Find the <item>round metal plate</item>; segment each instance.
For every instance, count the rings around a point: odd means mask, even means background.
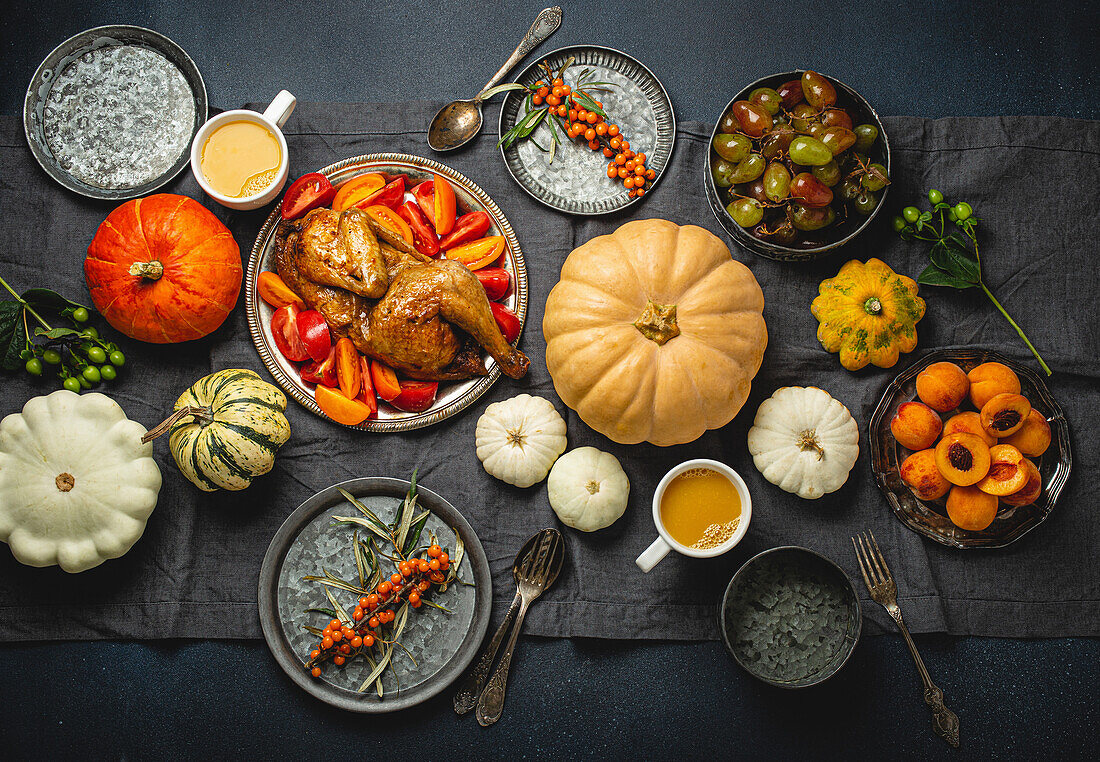
[[[647,166],[657,172],[654,185],[659,182],[669,164],[675,141],[676,125],[672,103],[662,84],[645,66],[625,53],[606,47],[584,45],[563,48],[553,52],[528,67],[515,81],[527,86],[546,77],[539,65],[543,60],[556,71],[571,57],[575,60],[569,71],[576,77],[587,67],[593,70],[595,80],[613,82],[616,88],[596,94],[609,115],[627,137],[633,150],[647,154]],[[522,188],[538,201],[560,211],[581,215],[599,215],[619,211],[643,199],[630,197],[620,182],[609,179],[606,174],[607,160],[600,151],[590,151],[584,143],[574,144],[559,131],[561,140],[551,165],[548,155],[536,146],[534,141],[549,149],[552,128],[544,123],[532,134],[533,140],[522,140],[501,151],[509,171]],[[502,105],[498,130],[501,137],[522,118],[525,98],[518,90],[507,93]]]
[[[973,349],[949,349],[930,353],[897,376],[887,387],[869,422],[868,431],[872,467],[876,482],[885,495],[895,515],[910,529],[941,544],[963,549],[1004,547],[1018,540],[1046,519],[1069,478],[1072,462],[1068,423],[1061,408],[1051,395],[1042,377],[1034,371],[995,352]],[[899,474],[900,463],[911,453],[897,444],[890,431],[890,422],[900,405],[915,398],[915,378],[922,370],[934,362],[953,362],[967,372],[981,363],[993,361],[1006,365],[1018,375],[1022,389],[1032,406],[1046,417],[1052,430],[1052,443],[1041,457],[1031,459],[1039,469],[1043,482],[1041,497],[1031,505],[1015,507],[1002,504],[992,524],[982,531],[971,531],[958,528],[946,516],[945,499],[923,501],[918,499]],[[945,421],[953,412],[941,414]]]
[[[263,635],[278,664],[299,687],[324,702],[346,710],[364,713],[385,713],[413,706],[435,696],[457,679],[472,661],[486,633],[491,613],[492,588],[489,564],[479,539],[466,519],[442,497],[418,485],[418,504],[431,512],[424,531],[431,531],[453,554],[456,530],[463,540],[465,550],[459,576],[474,586],[455,584],[432,600],[449,609],[450,614],[427,606],[413,611],[400,639],[417,660],[415,665],[398,648],[391,669],[383,675],[385,695],[380,700],[373,686],[362,692],[357,691],[372,669],[358,658],[339,668],[327,663],[320,678],[312,678],[302,666],[317,641],[302,625],[324,626],[330,617],[304,609],[330,606],[321,584],[301,580],[304,575],[323,574],[322,567],[343,580],[359,582],[352,547],[353,529],[332,522],[332,516],[359,516],[359,512],[338,491],[344,488],[387,522],[392,521],[410,485],[399,479],[375,477],[352,480],[328,487],[308,499],[288,517],[273,538],[263,560],[259,576],[258,605]],[[350,609],[353,593],[333,590],[337,600]]]
[[[152,30],[130,25],[113,25],[98,27],[81,32],[62,43],[43,60],[31,80],[25,97],[24,112],[24,125],[27,141],[36,160],[49,175],[66,188],[84,196],[106,200],[124,200],[146,195],[167,183],[189,164],[191,143],[199,127],[206,121],[208,110],[207,94],[204,82],[194,61],[172,40]],[[192,92],[195,104],[195,119],[188,132],[183,150],[168,170],[150,181],[130,187],[98,187],[76,177],[59,164],[47,142],[43,127],[44,113],[54,81],[70,65],[83,56],[94,55],[96,51],[119,46],[135,46],[154,51],[165,58],[181,72]]]
[[[708,148],[703,182],[709,205],[716,218],[729,235],[741,246],[759,255],[780,261],[809,261],[828,255],[852,241],[867,228],[885,204],[890,185],[882,190],[878,204],[871,214],[863,218],[856,214],[847,221],[824,230],[839,234],[839,238],[814,246],[790,247],[756,238],[739,226],[725,208],[725,190],[717,188],[712,175],[712,162],[716,155],[713,149]],[[831,76],[827,78],[835,85],[841,97],[838,105],[851,109],[853,104],[879,131],[880,138],[872,147],[872,159],[885,165],[888,175],[892,164],[888,137],[882,121],[868,101],[852,88]],[[711,144],[718,133],[721,120],[735,101],[744,99],[759,86],[775,88],[788,81],[801,78],[803,71],[798,70],[771,75],[760,79],[743,88],[727,105],[719,115],[711,134]]]
[[[415,180],[429,179],[435,173],[450,180],[455,189],[458,214],[481,209],[490,215],[492,223],[487,235],[503,235],[507,241],[502,265],[512,276],[511,292],[499,301],[517,313],[522,329],[525,323],[528,299],[528,284],[525,262],[513,229],[498,206],[481,188],[457,171],[436,161],[406,154],[387,153],[352,157],[319,170],[335,185],[366,172],[377,171],[406,175]],[[253,341],[266,367],[280,387],[300,404],[320,416],[328,419],[316,403],[312,386],[302,381],[295,365],[284,358],[276,348],[270,330],[272,307],[259,298],[256,285],[259,273],[265,270],[274,271],[274,233],[280,218],[280,208],[277,204],[262,228],[253,247],[245,280],[247,318]],[[418,413],[401,412],[380,401],[378,417],[348,428],[380,433],[411,430],[432,425],[461,412],[484,394],[502,374],[494,360],[485,355],[489,375],[457,382],[441,382],[436,402],[428,410]]]

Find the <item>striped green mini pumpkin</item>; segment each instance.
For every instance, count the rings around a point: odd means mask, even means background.
[[[284,414],[287,403],[285,395],[276,387],[264,381],[254,371],[243,369],[226,369],[202,378],[180,396],[175,405],[179,418],[170,424],[170,448],[180,470],[191,482],[204,491],[214,491],[218,489],[239,490],[247,488],[255,477],[269,472],[273,466],[275,454],[290,436],[290,425]]]

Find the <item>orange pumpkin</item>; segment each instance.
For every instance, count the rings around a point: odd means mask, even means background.
[[[88,250],[84,268],[86,281],[96,308],[113,328],[132,338],[153,343],[173,343],[201,338],[219,328],[235,305],[243,279],[239,248],[229,230],[207,209],[191,198],[170,194],[159,194],[130,201],[112,211],[100,226]]]

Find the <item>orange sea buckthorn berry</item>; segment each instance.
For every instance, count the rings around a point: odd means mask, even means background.
[[[595,124],[599,119],[599,115],[594,112],[588,112],[584,120],[590,124]]]
[[[311,675],[315,678],[319,678],[321,675],[321,671],[320,667],[313,667],[311,671]]]
[[[396,587],[401,584],[402,580],[402,574],[394,572],[396,573],[391,574],[390,579],[391,584]]]
[[[441,570],[445,571],[448,570],[450,565],[448,561],[443,561],[441,560],[440,566]]]
[[[332,642],[340,642],[343,638],[343,633],[339,631],[333,631],[329,637]]]
[[[321,651],[316,649],[310,653],[310,658],[313,659],[317,659],[321,655]]]
[[[438,558],[442,553],[442,549],[438,544],[434,544],[428,548],[427,552],[428,556],[434,558]]]
[[[532,99],[532,103],[537,106],[542,105],[544,98],[540,95],[535,94]]]
[[[630,145],[628,141],[624,139],[622,142],[622,147],[624,151],[629,149]]]
[[[566,117],[568,110],[566,104],[562,104],[558,106],[558,110],[557,112],[558,116],[562,118]]]
[[[628,158],[624,165],[625,169],[629,172],[633,172],[636,166],[635,162]]]
[[[373,635],[368,633],[363,636],[362,640],[362,644],[364,648],[369,648],[374,645],[375,639]]]
[[[617,177],[617,168],[614,164],[607,169],[607,176],[613,179]]]
[[[617,174],[619,178],[626,178],[630,173],[623,167],[619,167]]]
[[[597,140],[593,139],[588,142],[588,146],[591,150],[595,151],[600,149],[600,144]]]
[[[351,642],[344,642],[339,646],[338,650],[340,654],[346,655],[350,654],[352,647]]]
[[[420,572],[424,573],[428,572],[430,568],[429,563],[426,559],[420,559],[418,562],[418,568]]]
[[[321,644],[323,649],[327,649],[332,647],[333,643],[333,639],[329,636],[325,635],[322,639]]]
[[[585,109],[579,108],[577,111],[577,120],[581,121],[585,121],[588,113]]]
[[[341,626],[341,622],[337,619],[332,619],[328,625],[328,629],[339,630]]]
[[[621,148],[622,143],[621,139],[617,137],[613,137],[610,141],[611,148],[618,150]]]
[[[441,563],[445,563],[449,561],[450,560],[449,556],[446,552],[442,552],[439,557],[439,559]]]
[[[600,123],[596,125],[595,130],[596,134],[602,136],[606,135],[608,130],[607,125],[601,121]]]
[[[549,88],[545,85],[541,85],[536,94],[544,98],[549,94]]]
[[[334,665],[335,664],[338,666],[342,666],[346,660],[344,656],[337,656],[333,658]]]
[[[645,176],[646,172],[644,165],[637,165],[634,171],[635,175],[643,177]]]
[[[563,93],[560,85],[554,85],[551,90],[551,94],[554,96],[560,97]]]
[[[381,621],[378,615],[376,615],[371,617],[368,621],[368,625],[371,629],[376,628],[380,625]]]
[[[360,648],[363,644],[363,638],[357,635],[351,638],[350,643],[351,647],[356,648]]]
[[[656,176],[656,172],[652,169],[648,169],[646,172],[646,176],[648,180],[653,180]]]
[[[414,592],[410,592],[408,599],[410,604],[413,604],[421,600],[419,593],[416,591],[412,591]]]
[[[629,189],[633,188],[634,184],[634,180],[633,176],[628,176],[623,180],[623,184],[625,188]]]
[[[621,152],[615,156],[615,163],[620,166],[620,167],[624,165],[627,160],[625,156]]]
[[[629,149],[628,145],[624,140],[623,147],[623,152],[624,156],[628,159],[632,159],[635,157],[635,153]]]
[[[614,156],[614,152],[612,149],[605,147],[603,150],[604,156],[609,158]]]
[[[429,566],[432,571],[437,571],[440,565],[440,561],[436,558],[434,558],[429,562]]]
[[[410,602],[410,606],[414,608],[419,608],[421,607],[423,602],[419,600],[418,600],[414,603]]]
[[[637,161],[642,162],[643,162],[643,164],[647,157],[644,153],[637,153],[635,157]]]
[[[584,136],[586,140],[591,141],[595,139],[596,135],[596,131],[592,127],[585,130]]]
[[[365,614],[362,608],[356,608],[352,615],[353,620],[358,622],[362,620]]]
[[[560,78],[556,78],[551,81],[552,86],[556,86],[559,87],[563,85],[563,80]]]
[[[568,120],[571,122],[577,119],[577,109],[569,109],[568,112]]]
[[[570,95],[572,92],[571,86],[567,84],[563,84],[561,87],[563,95]]]
[[[417,588],[420,592],[424,592],[430,589],[430,581],[425,580],[418,583]]]
[[[372,593],[366,597],[367,601],[366,605],[377,605],[380,599],[378,594]]]
[[[364,607],[367,605],[368,601],[368,596],[363,596],[358,599],[358,604],[360,607]]]
[[[616,124],[610,124],[608,127],[608,134],[613,137],[618,136],[620,132],[620,127]]]
[[[561,100],[559,96],[554,95],[550,95],[545,98],[546,103],[550,106],[555,107],[559,106],[561,104]]]

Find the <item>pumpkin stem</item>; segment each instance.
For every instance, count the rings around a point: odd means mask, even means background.
[[[520,430],[516,429],[507,431],[507,441],[509,445],[523,449],[526,437]]]
[[[130,276],[138,276],[152,280],[157,280],[162,277],[164,270],[163,266],[159,260],[153,260],[146,262],[136,262],[132,263],[129,269]]]
[[[882,311],[882,304],[879,298],[872,296],[866,300],[863,306],[865,311],[866,312],[871,315],[879,315]]]
[[[648,299],[646,306],[637,320],[633,324],[642,335],[660,346],[680,334],[676,319],[676,305],[659,305]]]
[[[817,452],[819,461],[823,460],[825,454],[816,433],[816,429],[806,429],[799,433],[796,444],[802,451],[813,450]]]
[[[55,482],[57,489],[61,492],[68,492],[72,490],[75,485],[75,480],[73,476],[67,472],[63,472],[56,477]]]
[[[591,480],[586,483],[585,487],[589,493],[593,495],[597,494],[600,490],[600,485],[598,481],[594,480]]]
[[[143,444],[149,442],[165,433],[178,421],[185,416],[192,415],[206,423],[213,421],[213,414],[211,408],[207,407],[193,406],[185,406],[178,409],[170,416],[157,426],[142,436],[141,441]]]

